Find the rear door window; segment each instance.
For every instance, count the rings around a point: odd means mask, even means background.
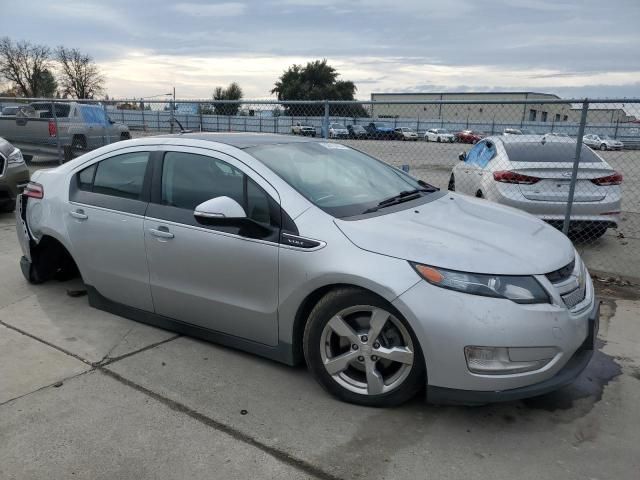
[[[140,199],[149,155],[149,152],[134,152],[120,155],[99,161],[94,177],[91,192],[136,200]],[[86,181],[91,173],[84,170],[79,173],[79,182]],[[91,167],[85,170],[89,170],[93,167]]]

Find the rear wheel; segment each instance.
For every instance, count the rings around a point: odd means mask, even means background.
[[[436,140],[439,144],[441,142],[441,138],[439,137],[438,136]]]
[[[362,405],[379,407],[398,405],[412,398],[425,384],[425,369],[423,357],[416,338],[408,324],[395,308],[382,299],[366,291],[354,288],[342,288],[328,293],[312,310],[304,332],[304,353],[307,364],[317,380],[328,392],[345,401]]]
[[[76,157],[81,155],[86,152],[87,148],[87,143],[86,138],[82,135],[74,135],[72,139],[72,143],[71,147],[72,151],[72,157]]]
[[[481,190],[479,190],[477,191],[475,196],[478,198],[484,198],[484,196]]]

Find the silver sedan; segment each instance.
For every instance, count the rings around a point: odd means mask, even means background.
[[[304,361],[322,386],[340,399],[363,405],[384,406],[401,404],[425,388],[431,402],[483,403],[542,394],[570,383],[590,362],[597,330],[598,304],[587,270],[566,236],[528,214],[470,197],[441,191],[365,154],[340,144],[308,138],[254,134],[186,134],[125,141],[95,150],[54,169],[37,171],[19,201],[16,217],[23,254],[20,264],[26,279],[32,283],[81,275],[93,307],[244,350],[292,365]]]
[[[561,225],[564,218],[569,194],[573,165],[576,149],[576,141],[570,138],[528,135],[524,136],[503,136],[489,137],[476,144],[469,152],[460,154],[460,162],[453,168],[449,182],[449,190],[489,200],[523,210],[557,226]],[[581,154],[571,218],[573,233],[584,232],[591,240],[602,236],[608,228],[616,227],[619,220],[621,208],[621,188],[623,177],[597,154],[583,145]]]

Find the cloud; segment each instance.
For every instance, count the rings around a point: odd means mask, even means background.
[[[173,8],[176,11],[188,15],[196,17],[230,17],[243,15],[246,10],[246,4],[235,2],[227,2],[212,4],[205,4],[189,2],[177,3]]]

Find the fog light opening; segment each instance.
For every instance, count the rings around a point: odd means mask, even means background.
[[[549,358],[521,361],[512,361],[509,357],[509,347],[466,346],[464,350],[468,369],[473,373],[491,375],[511,374],[528,372],[537,370],[543,367],[553,359]]]

